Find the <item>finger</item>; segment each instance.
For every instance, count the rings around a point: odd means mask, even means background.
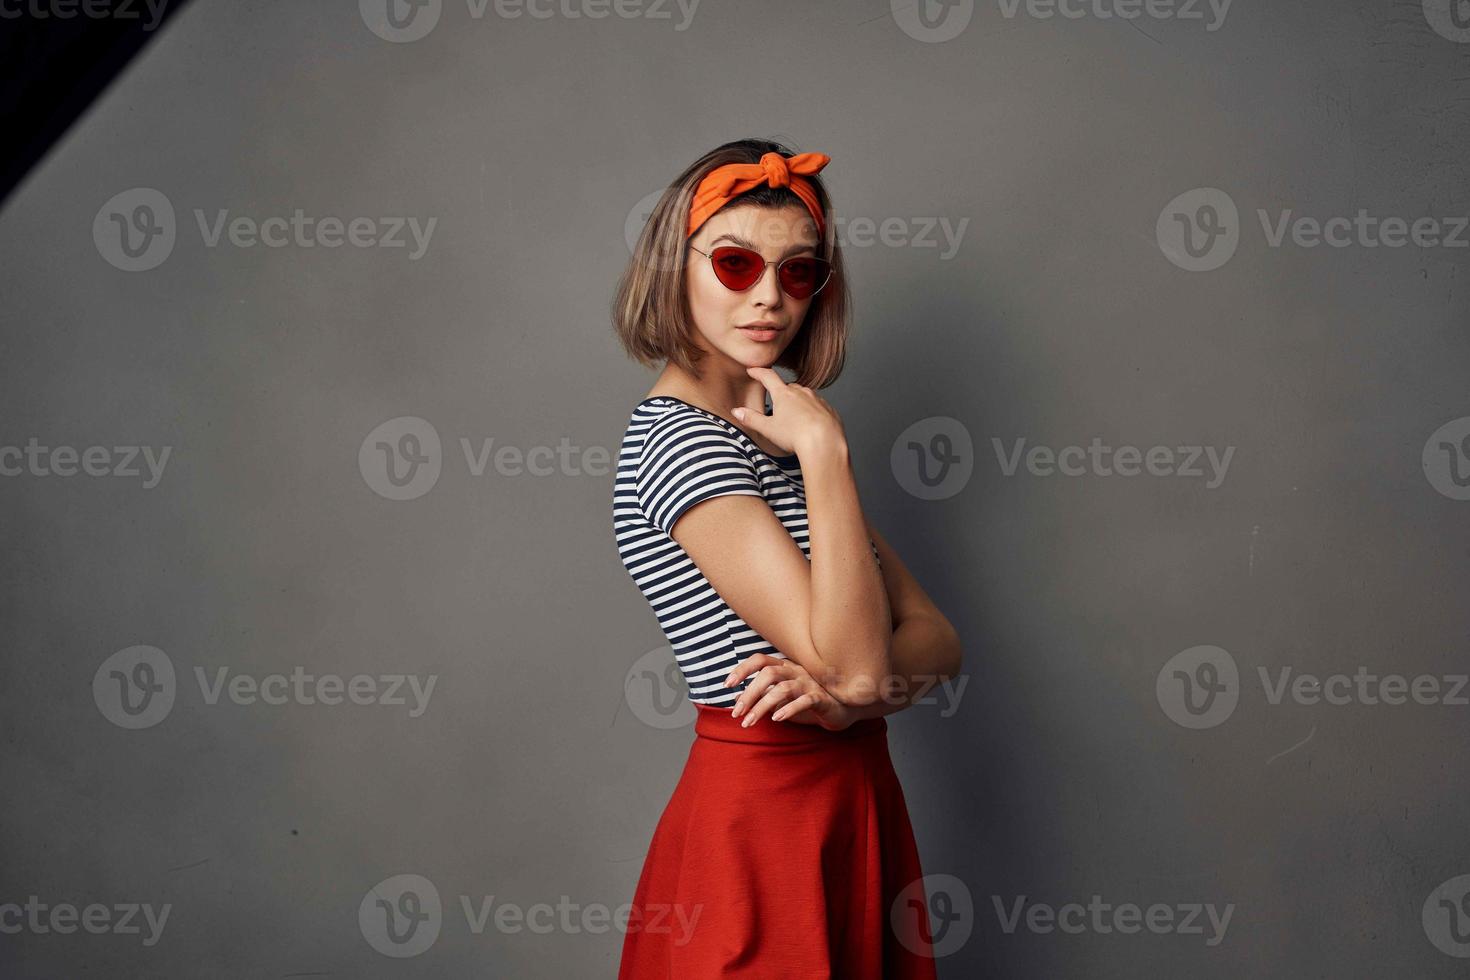
[[[785,672],[776,666],[768,666],[760,669],[752,678],[749,685],[738,697],[732,708],[732,717],[737,717],[759,698],[775,683],[785,679]]]
[[[773,395],[786,387],[786,383],[773,368],[761,366],[749,366],[746,371],[757,380]]]
[[[765,654],[754,654],[738,663],[725,680],[723,686],[732,688],[746,677],[762,667],[779,663],[781,659]]]
[[[753,724],[763,716],[789,699],[794,691],[793,684],[784,681],[771,687],[765,695],[751,707],[741,722],[742,727],[748,727]]]
[[[808,692],[803,694],[777,709],[771,716],[771,720],[776,721],[784,720],[808,708],[816,708],[818,700],[816,694]]]

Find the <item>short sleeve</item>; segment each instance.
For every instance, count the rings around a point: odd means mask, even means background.
[[[710,498],[727,494],[762,496],[757,471],[733,432],[715,420],[691,410],[674,410],[653,426],[643,448],[635,485],[638,500],[649,520],[667,534],[681,515],[695,504]]]

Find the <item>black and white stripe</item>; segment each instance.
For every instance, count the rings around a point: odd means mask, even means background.
[[[744,687],[724,688],[721,681],[738,662],[755,653],[783,656],[724,602],[668,531],[689,506],[723,493],[762,496],[809,560],[808,524],[800,466],[796,455],[771,457],[731,423],[714,414],[670,396],[657,396],[641,401],[633,411],[621,445],[613,496],[613,526],[620,557],[635,583],[650,604],[680,666],[693,702],[729,707]]]

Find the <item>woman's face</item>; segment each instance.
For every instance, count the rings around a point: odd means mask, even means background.
[[[744,367],[773,365],[800,330],[813,297],[797,301],[782,291],[777,281],[776,263],[792,255],[817,255],[818,237],[811,215],[800,204],[776,209],[746,204],[719,211],[701,226],[689,243],[707,254],[720,245],[735,245],[753,249],[770,262],[755,285],[739,293],[728,288],[716,278],[709,258],[699,252],[688,251],[685,281],[694,321],[696,344],[730,367],[739,366],[738,377],[745,378]]]

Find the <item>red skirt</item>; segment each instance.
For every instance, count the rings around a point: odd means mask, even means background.
[[[840,732],[765,717],[746,729],[726,709],[697,704],[696,736],[678,784],[657,826],[637,885],[622,952],[619,980],[935,980],[933,955],[925,955],[929,924],[924,899],[920,862],[904,798],[888,752],[886,719],[865,719]]]

